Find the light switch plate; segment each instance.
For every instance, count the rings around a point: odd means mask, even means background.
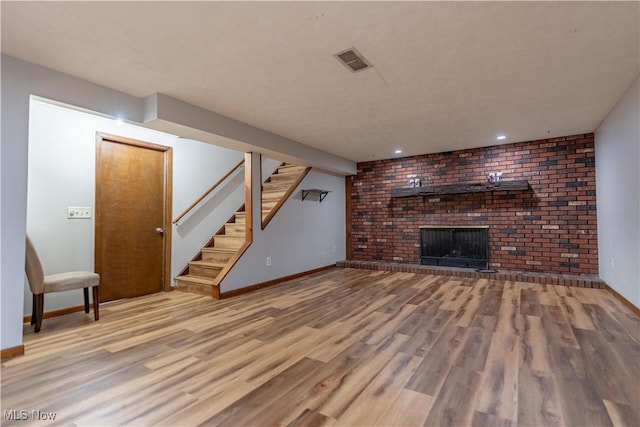
[[[89,207],[68,207],[67,210],[67,218],[70,219],[90,219],[91,217],[91,208]]]

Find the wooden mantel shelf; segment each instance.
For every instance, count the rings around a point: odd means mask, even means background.
[[[446,194],[458,194],[484,192],[501,191],[521,191],[529,189],[529,185],[527,180],[514,180],[510,181],[501,181],[498,183],[464,183],[436,186],[412,187],[393,188],[390,195],[395,198],[417,196],[424,196]]]

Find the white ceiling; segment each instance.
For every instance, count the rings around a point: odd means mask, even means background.
[[[139,97],[158,92],[355,161],[394,157],[395,148],[403,149],[402,156],[497,144],[496,136],[504,133],[511,142],[594,131],[640,72],[640,2],[152,2],[1,2],[2,52]],[[371,69],[352,74],[331,55],[354,46],[375,66]]]

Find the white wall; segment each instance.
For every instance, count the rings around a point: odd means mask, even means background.
[[[595,135],[596,181],[598,221],[599,271],[601,279],[635,305],[640,307],[640,76],[625,93],[616,106],[599,126]]]
[[[52,105],[44,102],[32,101],[30,110],[28,194],[27,209],[27,231],[33,240],[47,274],[75,270],[94,270],[94,225],[95,147],[96,131],[173,147],[173,218],[180,213],[243,158],[243,153],[127,124],[118,124],[113,120]],[[210,238],[244,202],[244,174],[241,169],[172,229],[172,278],[179,274],[189,261]],[[48,295],[45,299],[45,311],[82,304],[82,293],[71,291]],[[66,219],[67,206],[92,207],[92,219]],[[31,295],[26,285],[24,308],[26,315],[31,313]]]
[[[0,279],[0,347],[5,350],[22,344],[22,333],[25,241],[27,194],[27,154],[29,103],[30,95],[40,96],[110,115],[126,117],[132,120],[142,119],[142,102],[137,98],[9,57],[3,54],[1,58],[1,103],[2,107],[1,124],[1,159],[0,196],[2,213],[1,232],[2,275]]]
[[[226,292],[286,276],[333,264],[337,261],[345,259],[345,178],[313,168],[263,231],[261,229],[259,203],[259,186],[254,183],[253,242],[234,268],[221,283],[221,292]],[[322,203],[312,200],[301,201],[301,188],[317,188],[331,191]],[[266,257],[271,257],[271,266],[266,265]]]
[[[27,209],[27,151],[30,95],[34,95],[111,117],[120,117],[129,122],[143,123],[147,112],[153,109],[152,100],[139,98],[2,54],[1,59],[1,96],[0,192],[0,237],[0,348],[5,349],[19,346],[22,342],[24,255]],[[226,143],[235,138],[239,146],[260,147],[264,141],[270,142],[264,148],[286,156],[291,148],[302,161],[320,167],[330,168],[333,163],[341,165],[346,174],[355,172],[356,164],[289,140],[259,129],[242,127],[237,122],[219,115],[207,115],[203,109],[196,124],[172,123],[172,113],[181,118],[185,116],[176,110],[196,108],[183,103],[185,105],[174,105],[170,113],[156,118],[151,117],[144,127],[163,126],[171,128],[173,133],[186,136],[193,132],[203,136],[196,139],[212,143],[216,141],[215,129],[218,124],[231,132],[224,138]],[[208,120],[212,117],[216,119],[216,126],[211,125]],[[198,131],[193,127],[206,127]]]

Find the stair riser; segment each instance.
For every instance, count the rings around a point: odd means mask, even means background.
[[[244,240],[246,234],[243,229],[243,231],[240,233],[229,233],[221,234],[221,236],[232,237],[238,239]]]
[[[215,267],[205,267],[198,265],[191,265],[190,263],[189,270],[189,274],[196,276],[209,278],[213,279],[217,277],[219,272],[223,269]]]
[[[179,278],[176,278],[176,290],[184,292],[212,297],[213,295],[213,287],[210,285],[201,285],[199,284],[182,282]]]
[[[245,240],[244,238],[231,237],[225,236],[215,236],[214,239],[214,244],[216,248],[227,249],[238,249],[244,244]]]
[[[242,234],[244,237],[245,229],[245,224],[230,223],[226,223],[228,224],[225,224],[225,234],[229,235],[230,234]]]
[[[276,182],[265,182],[262,186],[262,191],[282,191],[286,193],[289,188],[290,186],[291,188],[291,183],[289,182],[284,182],[280,183]]]
[[[214,253],[206,252],[202,252],[202,261],[209,262],[225,262],[225,263],[229,261],[233,255],[232,254]]]
[[[266,201],[277,201],[281,199],[286,193],[286,191],[279,191],[277,192],[263,192],[262,197],[263,202]]]
[[[278,169],[278,174],[296,173],[300,174],[306,170],[306,166],[284,166],[279,168]]]
[[[285,182],[290,184],[296,181],[299,175],[300,174],[276,174],[271,176],[271,182],[276,183],[285,183]]]
[[[263,201],[262,205],[262,209],[264,210],[268,210],[269,211],[278,204],[279,200],[275,200],[277,201]]]

